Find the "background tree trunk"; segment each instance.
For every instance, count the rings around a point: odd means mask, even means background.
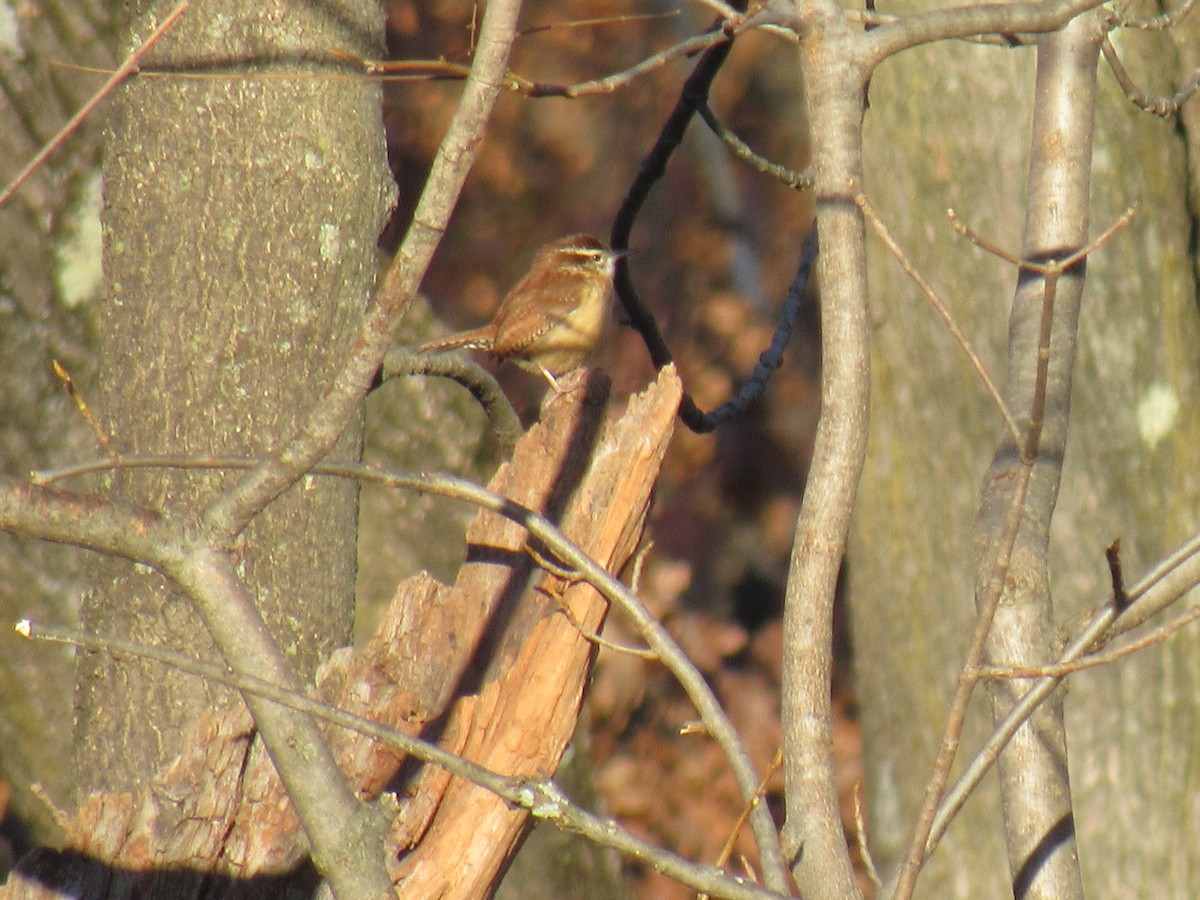
[[[51,360],[57,358],[80,383],[90,383],[94,365],[94,322],[101,292],[99,122],[93,119],[84,125],[0,210],[0,414],[0,471],[17,477],[96,453],[95,444],[52,369]],[[66,61],[101,67],[112,65],[108,10],[101,2],[39,3],[41,15],[15,15],[0,57],[0,180],[5,186],[86,99],[94,85],[87,79],[65,77],[55,63]],[[10,818],[22,822],[32,843],[60,840],[46,804],[30,795],[30,784],[38,782],[55,802],[66,803],[73,780],[67,754],[47,753],[47,749],[69,746],[73,668],[70,652],[48,651],[16,638],[7,627],[0,630],[0,768],[13,789]],[[22,617],[65,623],[76,619],[75,603],[82,586],[82,555],[71,548],[0,534],[0,621],[11,623]]]
[[[1195,405],[1200,338],[1195,267],[1195,188],[1187,166],[1189,132],[1133,109],[1107,72],[1100,75],[1091,232],[1098,233],[1134,202],[1140,211],[1132,226],[1089,259],[1064,476],[1051,541],[1051,584],[1060,623],[1105,599],[1110,591],[1103,549],[1119,536],[1127,581],[1135,578],[1195,529],[1200,412]],[[870,271],[876,321],[872,434],[849,562],[849,591],[863,722],[871,849],[882,866],[892,865],[903,848],[930,769],[953,680],[973,621],[971,532],[981,483],[1001,421],[943,325],[878,242]],[[998,381],[1003,378],[1005,323],[1016,272],[954,235],[944,217],[948,206],[985,237],[1019,252],[1032,90],[1034,51],[937,45],[886,62],[873,79],[866,125],[868,188],[873,201],[923,274],[940,290]],[[1183,751],[1195,734],[1200,660],[1193,638],[1185,636],[1115,666],[1073,677],[1066,699],[1072,784],[1088,896],[1192,896],[1200,892],[1194,791],[1196,760]],[[992,783],[968,805],[918,883],[919,896],[1011,897],[996,792]],[[1171,94],[1195,64],[1195,25],[1169,39],[1118,32],[1118,48],[1145,89]],[[960,757],[972,751],[987,721],[982,691]],[[1181,60],[1171,51],[1170,40],[1194,58]]]
[[[376,4],[347,2],[310,8],[280,1],[250,5],[217,0],[194,5],[146,63],[192,71],[234,66],[229,79],[139,79],[123,87],[112,108],[105,182],[105,271],[107,294],[101,325],[103,351],[95,406],[117,452],[258,455],[281,445],[316,401],[346,351],[375,277],[375,245],[391,197],[378,115],[379,88],[360,80],[305,77],[329,69],[334,52],[373,56],[382,49],[382,24]],[[348,481],[309,479],[277,499],[243,536],[243,570],[267,621],[301,679],[308,679],[322,655],[349,641],[353,618],[357,487]],[[182,725],[213,704],[215,688],[155,666],[86,655],[78,674],[76,763],[80,790],[133,789],[176,751]],[[156,575],[107,559],[96,566],[82,615],[87,630],[177,646],[210,658],[212,647],[191,607]],[[115,497],[147,505],[198,508],[231,481],[222,473],[125,472],[103,484]],[[170,3],[136,4],[121,50],[136,45],[169,11]],[[346,433],[336,456],[356,458],[361,438],[358,428]]]

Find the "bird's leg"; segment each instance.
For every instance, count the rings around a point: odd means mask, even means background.
[[[550,371],[540,364],[537,367],[539,372],[543,375],[556,395],[561,396],[568,392],[560,386],[558,382]]]

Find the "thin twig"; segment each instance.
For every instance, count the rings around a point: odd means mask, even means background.
[[[737,836],[748,820],[754,806],[762,802],[766,795],[768,783],[780,769],[783,763],[782,750],[779,749],[766,769],[753,799],[744,805],[716,861],[716,865],[723,868],[727,863],[732,853]]]
[[[1016,444],[1020,443],[1021,433],[1015,419],[981,359],[951,313],[947,304],[914,265],[874,210],[864,192],[857,191],[855,201],[878,236],[929,302],[942,320],[976,372],[1005,422]]]
[[[1200,90],[1200,70],[1196,71],[1173,97],[1157,97],[1149,95],[1140,89],[1126,70],[1109,38],[1105,36],[1101,45],[1101,50],[1112,72],[1128,99],[1136,106],[1143,110],[1164,118],[1174,115],[1179,112],[1180,108]]]
[[[1106,652],[1090,654],[1076,660],[1044,666],[983,666],[980,671],[980,677],[993,679],[1034,678],[1052,677],[1059,678],[1089,669],[1111,664],[1157,644],[1164,642],[1181,630],[1200,619],[1200,607],[1196,607],[1169,623],[1136,640]]]
[[[630,68],[599,79],[571,84],[532,82],[516,77],[517,91],[532,97],[559,97],[574,98],[611,93],[626,86],[638,77],[661,68],[671,61],[728,44],[738,35],[771,23],[777,23],[778,19],[773,13],[762,11],[752,16],[740,15],[723,23],[721,27],[687,39],[646,58]]]
[[[1120,539],[1118,538],[1106,548],[1105,555],[1110,571],[1110,576],[1113,593],[1113,602],[1118,614],[1128,607],[1130,601],[1125,589],[1122,567],[1120,559]]]
[[[646,540],[636,551],[633,557],[630,578],[630,589],[635,593],[640,593],[640,583],[645,562],[654,545],[653,540]]]
[[[681,88],[679,99],[661,129],[654,146],[641,162],[638,173],[621,204],[611,228],[610,245],[615,250],[627,250],[634,224],[653,186],[665,174],[667,163],[682,142],[688,125],[696,112],[698,104],[706,99],[714,79],[730,53],[733,41],[731,36],[706,50]],[[627,258],[617,259],[614,282],[615,291],[629,318],[630,324],[641,334],[656,370],[672,362],[672,355],[658,328],[653,316],[638,295],[631,276]],[[702,413],[686,392],[680,406],[680,417],[689,428],[700,432]],[[714,36],[724,34],[721,21],[708,32]]]
[[[658,13],[630,14],[597,18],[583,19],[577,19],[530,26],[517,32],[517,37],[525,37],[542,32],[580,28],[586,28],[631,22],[652,21],[681,16],[681,10],[677,9]]]
[[[1130,207],[1099,235],[1083,247],[1060,260],[1051,258],[1044,261],[1021,259],[980,235],[959,219],[954,209],[948,210],[948,217],[957,232],[975,245],[1023,270],[1039,274],[1044,278],[1043,301],[1039,326],[1038,349],[1036,364],[1035,387],[1029,417],[1029,428],[1023,440],[1015,436],[1015,444],[1019,447],[1023,462],[1032,462],[1039,444],[1046,398],[1046,386],[1050,359],[1049,345],[1058,280],[1129,224],[1136,213],[1136,207]],[[1010,427],[1016,427],[1010,416]]]
[[[812,190],[813,177],[811,165],[802,172],[797,172],[783,165],[772,162],[758,154],[734,133],[722,125],[717,119],[706,100],[697,106],[697,112],[713,133],[719,137],[730,149],[736,157],[747,163],[759,171],[778,180],[790,188],[800,191]]]
[[[981,248],[1015,265],[1020,269],[1040,274],[1044,278],[1043,299],[1039,324],[1038,349],[1036,363],[1035,386],[1029,417],[1029,428],[1023,441],[1017,440],[1023,462],[1032,463],[1037,454],[1043,421],[1050,354],[1050,338],[1058,281],[1131,222],[1136,212],[1136,207],[1130,207],[1099,235],[1083,247],[1060,260],[1052,258],[1043,262],[1020,259],[985,239],[959,220],[953,209],[948,212],[953,226],[958,232]]]
[[[405,237],[381,280],[353,344],[353,349],[321,398],[274,455],[217,498],[202,515],[204,527],[220,541],[240,534],[267,504],[294,484],[331,451],[354,416],[358,415],[364,398],[375,378],[444,233],[482,141],[506,73],[521,4],[519,0],[495,0],[486,6],[481,24],[479,48],[474,57],[471,71],[434,159]]]
[[[699,412],[693,421],[693,430],[704,432],[711,431],[738,415],[765,393],[770,377],[781,365],[795,325],[799,318],[819,249],[817,223],[814,219],[803,247],[799,266],[779,314],[779,321],[768,348],[761,354],[751,374],[730,399],[709,412]]]
[[[1129,207],[1102,232],[1082,248],[1072,253],[1061,260],[1049,260],[1043,263],[1019,258],[985,239],[967,225],[961,221],[953,209],[948,210],[947,214],[953,227],[964,237],[986,251],[1018,267],[1044,275],[1055,273],[1060,275],[1088,256],[1131,223],[1137,212],[1137,204]]]
[[[57,359],[52,359],[52,366],[55,374],[63,384],[68,395],[74,403],[80,415],[91,432],[102,450],[111,458],[115,458],[118,454],[112,448],[110,438],[96,418],[82,393],[77,389],[69,372]]]
[[[758,29],[775,31],[780,28],[780,17],[764,9],[751,16],[740,14],[726,23],[725,27],[688,38],[645,58],[630,68],[596,79],[572,83],[534,81],[507,70],[498,82],[502,89],[534,98],[558,97],[571,99],[612,93],[627,86],[637,78],[657,70],[678,59],[689,57],[731,40],[739,34]],[[238,72],[139,71],[139,77],[190,80],[289,80],[314,78],[368,78],[373,81],[387,82],[465,80],[472,70],[464,64],[445,60],[374,60],[347,53],[335,53],[327,61],[344,67],[348,62],[360,72],[328,73],[318,76],[304,72]],[[106,71],[90,67],[69,66],[79,71],[102,74]],[[659,18],[661,14],[644,16],[618,17],[618,19]],[[531,31],[544,30],[550,27],[567,27],[571,22],[556,26],[542,26]],[[595,24],[598,20],[584,20],[581,24]],[[784,30],[785,34],[795,37],[792,32]]]
[[[381,371],[381,381],[409,375],[424,375],[447,378],[465,387],[479,403],[490,421],[502,455],[506,458],[511,456],[516,443],[524,432],[519,418],[494,376],[465,356],[455,354],[417,355],[404,348],[393,348],[385,357]]]
[[[977,621],[952,701],[939,752],[893,897],[903,900],[911,897],[917,876],[924,861],[933,850],[948,820],[943,815],[946,788],[960,741],[970,699],[979,680],[988,637],[1003,591],[1024,509],[1025,498],[1039,451],[1048,372],[1050,328],[1057,279],[1082,261],[1132,220],[1135,210],[1130,208],[1086,246],[1061,260],[1052,259],[1042,262],[1022,260],[982,238],[954,216],[950,219],[959,232],[982,248],[1024,269],[1040,273],[1044,279],[1043,299],[1037,349],[1037,370],[1027,432],[1023,441],[1016,442],[1021,451],[1012,494],[998,543],[998,551],[984,590],[978,601]]]
[[[185,68],[161,69],[138,68],[136,75],[139,79],[196,82],[246,81],[251,82],[310,81],[316,78],[330,81],[351,80],[387,83],[414,81],[463,81],[470,75],[470,66],[445,60],[405,60],[381,61],[366,59],[350,53],[334,52],[327,58],[305,58],[309,67],[327,67],[332,71],[245,71],[246,60],[238,58],[222,63],[212,63],[203,71],[193,71]],[[114,70],[59,61],[53,61],[55,67],[86,74],[111,75]],[[504,87],[513,91],[519,90],[518,84],[510,78]],[[358,71],[343,71],[348,64]]]
[[[744,804],[738,818],[733,825],[717,858],[714,863],[718,868],[725,869],[733,851],[738,834],[745,825],[754,806],[764,798],[769,780],[778,772],[782,765],[782,749],[779,749],[767,767],[754,798]],[[752,870],[743,857],[743,869],[753,877]],[[708,894],[700,894],[696,900],[708,900]]]
[[[28,178],[66,139],[99,104],[126,78],[137,70],[139,62],[158,40],[170,29],[189,7],[189,0],[183,0],[134,52],[129,55],[124,61],[92,96],[43,147],[0,194],[0,205],[4,204]]]
[[[606,639],[599,634],[585,627],[576,616],[560,595],[550,594],[557,604],[559,610],[567,619],[583,639],[599,647],[617,653],[634,656],[650,661],[658,661],[659,657],[656,652],[647,648],[623,644]]]
[[[911,897],[920,870],[932,849],[930,838],[960,743],[971,698],[979,681],[978,673],[1010,563],[1032,474],[1032,465],[1022,460],[1017,470],[1016,480],[1006,516],[1004,529],[999,540],[999,550],[989,577],[960,676],[956,684],[937,756],[918,817],[892,897],[907,900]]]
[[[552,589],[541,586],[540,592],[551,598],[556,604],[558,609],[581,636],[589,642],[617,653],[627,654],[653,661],[659,660],[657,654],[647,648],[625,645],[605,639],[596,632],[586,627],[578,618],[563,597],[563,588]],[[577,570],[560,566],[548,559],[535,548],[527,545],[525,550],[539,567],[570,585],[584,580]]]
[[[862,801],[861,780],[855,782],[853,793],[855,829],[856,841],[863,864],[866,869],[868,877],[878,892],[884,885],[868,846],[864,810]]]
[[[1101,605],[1090,621],[1068,644],[1059,657],[1057,665],[1066,665],[1081,658],[1093,647],[1114,636],[1140,624],[1178,600],[1200,583],[1200,535],[1195,535],[1162,560],[1129,591],[1131,605],[1119,619],[1111,600]],[[1061,683],[1062,676],[1048,676],[1033,685],[995,728],[988,739],[966,766],[956,782],[946,793],[938,809],[929,834],[926,853],[932,853],[951,822],[997,760],[1016,732]]]
[[[989,253],[1019,268],[1025,265],[1025,261],[996,244],[991,242],[975,231],[967,224],[961,220],[955,209],[951,208],[947,210],[947,217],[955,231],[967,240]]]

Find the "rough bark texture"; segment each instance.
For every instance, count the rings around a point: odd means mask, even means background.
[[[1092,209],[1093,235],[1135,201],[1141,211],[1131,228],[1089,259],[1065,469],[1050,542],[1051,581],[1061,621],[1108,596],[1103,548],[1120,535],[1127,578],[1136,577],[1195,527],[1198,412],[1195,406],[1200,339],[1195,272],[1195,167],[1188,174],[1186,132],[1131,108],[1102,71]],[[871,850],[885,867],[894,860],[906,837],[933,757],[950,686],[972,620],[972,522],[980,481],[1001,424],[947,332],[897,266],[877,244],[870,278],[876,320],[872,436],[849,566],[857,673],[865,736]],[[889,62],[875,75],[867,119],[868,185],[873,200],[923,273],[940,289],[995,375],[1001,373],[1005,324],[1015,271],[954,236],[944,220],[946,207],[1001,246],[1019,249],[1032,91],[1033,51],[936,45]],[[1195,759],[1184,751],[1195,731],[1200,664],[1193,642],[1185,638],[1112,668],[1075,677],[1066,698],[1076,823],[1088,897],[1193,896],[1200,890],[1195,848]],[[995,790],[989,785],[949,833],[918,884],[919,897],[1011,897]],[[1124,34],[1116,42],[1141,83],[1158,92],[1195,67],[1195,26],[1191,38]],[[969,729],[963,752],[968,753],[981,733],[982,714]],[[1172,39],[1191,59],[1184,63],[1171,50]]]
[[[374,240],[389,202],[376,88],[359,80],[322,78],[332,53],[378,51],[382,24],[374,3],[298,6],[284,2],[248,5],[215,1],[193,5],[145,64],[190,70],[229,67],[230,78],[136,79],[113,98],[105,179],[105,269],[107,296],[101,323],[103,353],[94,405],[118,452],[259,454],[277,448],[321,395],[360,319],[375,272]],[[321,655],[349,641],[353,613],[357,488],[349,482],[305,481],[277,500],[244,534],[242,573],[258,596],[264,616],[303,680],[310,678]],[[161,668],[84,656],[77,684],[79,790],[135,788],[179,752],[182,727],[215,702],[214,690]],[[96,589],[84,599],[83,620],[89,630],[179,646],[212,657],[211,647],[189,604],[154,575],[108,560],[96,567]],[[197,510],[233,478],[219,473],[129,473],[101,485],[120,498],[158,508]],[[168,3],[135,5],[123,50],[135,44],[166,14]],[[337,454],[355,457],[361,436],[351,428]]]

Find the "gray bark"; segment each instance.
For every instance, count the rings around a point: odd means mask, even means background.
[[[381,24],[374,3],[308,6],[211,2],[193,7],[154,51],[147,67],[174,65],[186,71],[236,67],[228,78],[136,79],[113,100],[105,181],[105,305],[101,323],[102,352],[96,404],[100,420],[120,453],[261,454],[279,446],[321,396],[359,323],[375,273],[374,241],[389,201],[376,87],[356,79],[328,78],[331,53],[348,52],[370,57],[379,51]],[[241,537],[242,573],[257,596],[262,614],[302,680],[309,679],[320,656],[349,641],[353,617],[357,488],[348,482],[304,480],[272,504]],[[175,752],[181,725],[215,702],[214,689],[154,666],[85,656],[78,677],[76,755],[80,791],[134,788]],[[176,646],[209,658],[215,652],[189,604],[156,575],[107,559],[95,569],[95,587],[85,599],[82,618],[87,629]],[[216,472],[119,472],[101,486],[113,497],[150,506],[195,512],[235,477]],[[130,49],[168,12],[168,3],[137,5],[122,51]],[[357,457],[361,430],[352,428],[333,456]]]
[[[1135,201],[1141,210],[1133,225],[1089,259],[1061,492],[1049,540],[1050,578],[1060,624],[1109,595],[1103,548],[1120,535],[1127,581],[1146,569],[1195,528],[1198,413],[1195,402],[1200,341],[1195,273],[1195,167],[1188,171],[1189,133],[1133,109],[1102,70],[1096,127],[1091,222],[1094,235]],[[876,245],[871,274],[876,329],[872,434],[848,566],[858,686],[862,702],[871,850],[885,868],[901,854],[935,751],[947,699],[973,620],[971,534],[978,487],[1002,424],[952,340],[893,260]],[[939,288],[995,375],[1002,375],[1005,306],[1016,277],[1011,267],[958,239],[944,222],[946,206],[992,241],[1019,249],[1032,95],[1033,51],[938,45],[885,63],[873,79],[866,140],[869,195],[922,272]],[[1192,896],[1200,892],[1194,808],[1195,761],[1182,748],[1191,745],[1198,709],[1200,659],[1186,636],[1116,666],[1073,677],[1066,699],[1072,788],[1085,888],[1089,897]],[[996,789],[986,783],[932,857],[918,885],[919,897],[1011,897]],[[1160,91],[1196,64],[1193,37],[1122,35],[1117,42],[1144,87]],[[986,727],[981,694],[961,752],[968,755]],[[1171,50],[1172,40],[1193,58],[1184,62]]]

